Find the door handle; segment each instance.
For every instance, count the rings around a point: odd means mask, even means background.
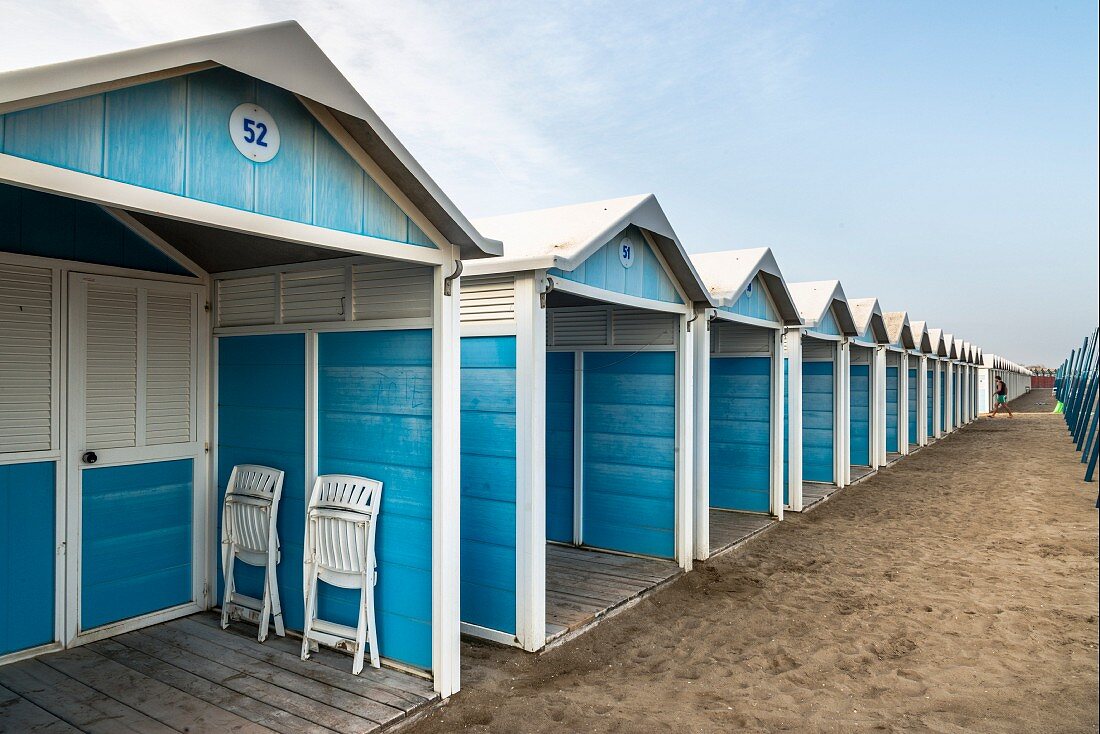
[[[97,454],[93,451],[87,451],[82,455],[81,459],[83,463],[88,464],[94,464],[97,462],[98,458]]]

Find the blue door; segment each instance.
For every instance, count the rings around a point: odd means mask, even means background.
[[[871,462],[870,457],[870,366],[863,364],[852,364],[850,368],[850,463],[854,465],[869,466]]]
[[[830,483],[834,482],[834,366],[832,361],[803,361],[803,480]]]
[[[886,446],[887,452],[897,453],[899,451],[898,440],[899,385],[899,367],[888,366],[886,370]]]
[[[910,445],[918,445],[917,435],[918,417],[917,419],[918,405],[918,369],[909,369],[908,390],[908,441]]]
[[[770,512],[771,420],[771,357],[717,357],[711,359],[710,416],[710,506],[725,509]]]
[[[928,370],[926,378],[926,411],[927,433],[929,438],[933,437],[935,433],[934,426],[934,370]]]
[[[548,352],[546,367],[546,519],[547,539],[571,544],[574,540],[574,404],[575,357],[573,352]]]
[[[938,381],[940,397],[940,431],[946,431],[946,409],[947,405],[946,396],[946,392],[944,388],[944,372],[940,371],[938,374]]]
[[[675,553],[675,354],[671,352],[586,352],[583,356],[583,544],[596,547],[672,559]]]

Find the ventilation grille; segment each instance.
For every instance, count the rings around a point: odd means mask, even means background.
[[[478,276],[461,279],[461,322],[466,323],[480,323],[510,321],[515,319],[515,281],[513,276]]]
[[[670,314],[632,310],[612,310],[612,332],[613,346],[645,347],[650,346],[671,346],[675,345],[676,317]]]
[[[346,268],[332,268],[321,270],[283,273],[281,279],[282,323],[293,324],[336,321],[345,320]]]
[[[852,346],[849,353],[849,362],[852,364],[870,364],[872,360],[871,361],[872,350],[864,348],[860,348]]]
[[[274,324],[277,305],[276,278],[274,274],[260,276],[234,279],[219,280],[217,286],[218,325],[223,327]]]
[[[0,264],[0,453],[10,452],[48,450],[52,448],[53,389],[53,331],[55,327],[53,309],[53,274],[47,269]]]
[[[772,351],[774,331],[733,322],[716,321],[712,323],[711,342],[711,351],[716,354],[735,355],[771,355]]]
[[[547,331],[549,346],[564,347],[604,346],[608,345],[609,329],[609,309],[603,308],[594,309],[566,309],[553,311],[550,315],[550,327]]]
[[[814,359],[834,359],[836,352],[836,343],[831,341],[825,341],[814,339],[803,339],[802,344],[802,356],[803,360]]]
[[[138,389],[138,294],[136,288],[88,284],[85,317],[86,332],[85,365],[85,428],[87,445],[98,449],[132,447],[136,445]]]
[[[147,371],[145,443],[151,445],[190,441],[191,435],[191,408],[193,400],[192,378],[194,367],[192,360],[194,307],[190,295],[171,295],[150,293],[147,297],[146,317],[147,321]]]
[[[353,265],[354,319],[360,321],[382,319],[409,318],[426,318],[431,316],[432,300],[432,269],[428,267],[395,262],[391,263]]]

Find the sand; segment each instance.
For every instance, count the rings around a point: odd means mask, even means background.
[[[444,706],[404,732],[669,732],[774,731],[1090,732],[1098,730],[1098,534],[1095,484],[1087,485],[1061,419],[1050,414],[1049,394],[1016,400],[1017,418],[984,419],[847,489],[807,515],[795,515],[735,553],[698,566],[696,571],[580,638],[538,657],[477,641],[463,644],[463,690]]]

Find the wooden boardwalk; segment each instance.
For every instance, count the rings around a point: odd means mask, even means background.
[[[737,547],[753,537],[776,525],[778,521],[772,516],[764,514],[732,511],[710,508],[709,513],[710,528],[709,533],[710,553],[712,557]]]
[[[808,511],[826,500],[840,489],[835,484],[829,484],[813,482],[803,482],[803,512]]]
[[[552,647],[574,637],[603,620],[635,604],[646,595],[680,575],[682,571],[674,561],[629,556],[554,544],[547,544],[546,597],[547,647]]]
[[[378,732],[422,712],[439,700],[429,681],[409,674],[367,667],[361,676],[351,675],[351,658],[325,649],[304,662],[299,659],[300,640],[272,636],[262,645],[255,640],[256,627],[235,624],[223,632],[214,613],[203,613],[59,652],[0,667],[0,732],[87,732],[152,734],[178,732],[304,733],[319,734]]]

